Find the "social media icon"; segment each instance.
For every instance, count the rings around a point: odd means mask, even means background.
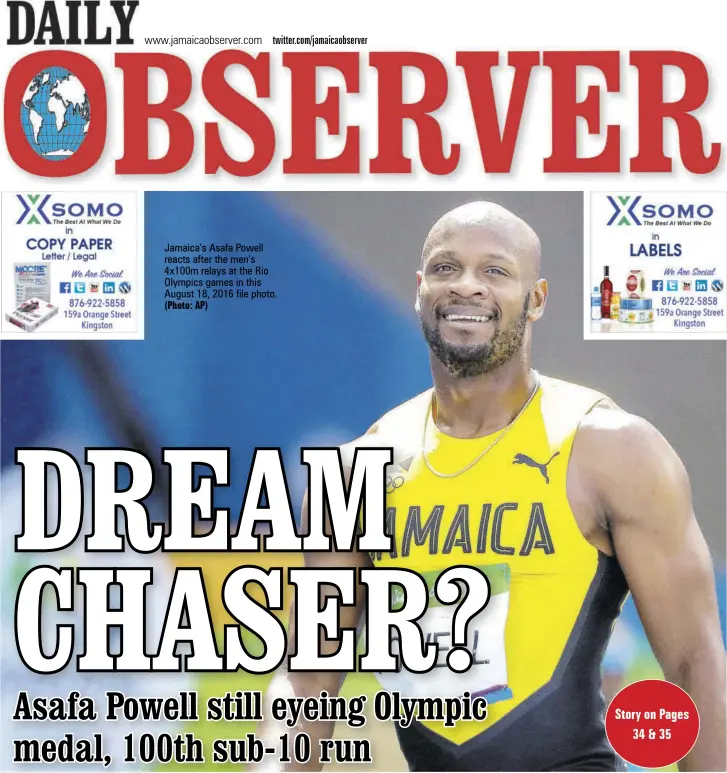
[[[682,284],[682,290],[685,291],[691,291],[692,289],[692,282],[690,281],[683,281]]]
[[[103,293],[108,294],[116,293],[115,292],[115,283],[113,282],[104,282],[103,285]]]
[[[130,282],[126,281],[124,281],[119,284],[119,290],[120,292],[125,294],[130,292],[131,290],[131,286]]]
[[[97,282],[91,282],[90,285],[90,292],[93,293],[97,293],[99,290],[99,283]]]
[[[695,290],[699,292],[703,292],[708,290],[708,280],[704,279],[696,279],[695,282]]]
[[[71,293],[71,282],[61,282],[60,285],[60,292],[63,293]]]
[[[663,290],[663,280],[659,279],[657,280],[652,280],[652,291],[657,292],[662,292]]]
[[[724,287],[723,281],[718,279],[714,279],[716,280],[713,280],[711,285],[713,291],[718,292],[722,291]]]
[[[75,282],[74,285],[74,292],[77,293],[85,293],[86,289],[85,282]]]
[[[667,291],[678,291],[679,287],[679,285],[678,280],[667,280]]]

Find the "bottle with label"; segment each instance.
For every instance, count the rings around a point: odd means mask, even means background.
[[[610,319],[611,305],[611,298],[613,291],[613,286],[609,276],[609,266],[604,266],[604,277],[600,284],[601,304],[601,317],[604,319]]]
[[[610,316],[612,320],[617,320],[619,319],[621,300],[621,292],[613,292],[611,296]]]
[[[599,320],[602,318],[601,313],[601,294],[599,290],[598,286],[594,286],[591,296],[591,320]]]

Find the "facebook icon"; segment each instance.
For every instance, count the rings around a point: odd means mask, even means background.
[[[61,282],[60,285],[60,292],[63,293],[71,293],[71,282]]]
[[[659,279],[660,280],[652,280],[652,291],[657,292],[662,292],[663,290],[663,280]]]

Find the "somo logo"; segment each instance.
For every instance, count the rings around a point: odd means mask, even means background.
[[[654,203],[648,202],[642,203],[643,196],[620,195],[614,196],[608,195],[607,199],[613,208],[613,212],[607,223],[608,226],[653,225],[661,221],[690,221],[696,223],[710,221],[714,213],[714,208],[709,203],[692,203],[676,202]]]

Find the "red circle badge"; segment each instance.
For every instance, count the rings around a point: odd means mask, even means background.
[[[643,680],[625,687],[613,699],[606,713],[606,731],[608,739],[615,751],[629,763],[646,768],[659,768],[676,763],[689,753],[697,739],[699,731],[699,715],[695,704],[689,695],[678,686],[664,680]]]

